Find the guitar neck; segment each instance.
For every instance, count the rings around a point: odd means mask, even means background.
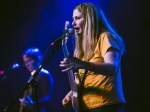
[[[77,84],[75,83],[74,74],[73,76],[73,71],[71,70],[68,71],[68,76],[70,84],[71,90],[73,91],[77,91]]]
[[[75,82],[74,73],[73,75],[73,70],[69,70],[68,72],[68,76],[70,84],[71,89],[72,91],[76,91],[77,89],[77,84]],[[64,55],[67,59],[69,57],[68,52],[67,45],[66,44],[66,40],[63,40],[62,46]]]

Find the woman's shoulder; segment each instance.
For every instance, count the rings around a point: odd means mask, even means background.
[[[103,32],[100,34],[100,38],[104,38],[106,37],[109,38],[113,38],[111,37],[116,36],[112,33],[110,32]]]
[[[110,33],[108,32],[102,32],[99,37],[98,42],[100,42],[105,39],[108,39],[110,37]]]

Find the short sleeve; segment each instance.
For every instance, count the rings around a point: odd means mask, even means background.
[[[112,47],[118,49],[115,42],[113,41],[109,33],[106,32],[101,34],[96,46],[95,52],[96,54],[96,52],[99,53],[103,58],[104,56],[110,47]]]
[[[99,40],[101,40],[100,43],[100,49],[102,57],[104,57],[104,56],[109,48],[111,47],[111,45],[108,38],[107,34],[103,34],[105,35],[102,35],[101,39]]]
[[[95,50],[95,54],[99,54],[99,56],[105,57],[104,56],[107,51],[111,46],[111,45],[108,38],[107,33],[103,33],[101,34],[96,46]]]

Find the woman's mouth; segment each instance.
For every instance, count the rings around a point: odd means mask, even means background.
[[[79,28],[75,28],[75,31],[78,32],[79,32]]]

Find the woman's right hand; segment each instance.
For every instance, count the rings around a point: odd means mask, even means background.
[[[66,95],[64,99],[62,101],[63,106],[68,109],[71,109],[72,108],[71,97],[71,96]]]

